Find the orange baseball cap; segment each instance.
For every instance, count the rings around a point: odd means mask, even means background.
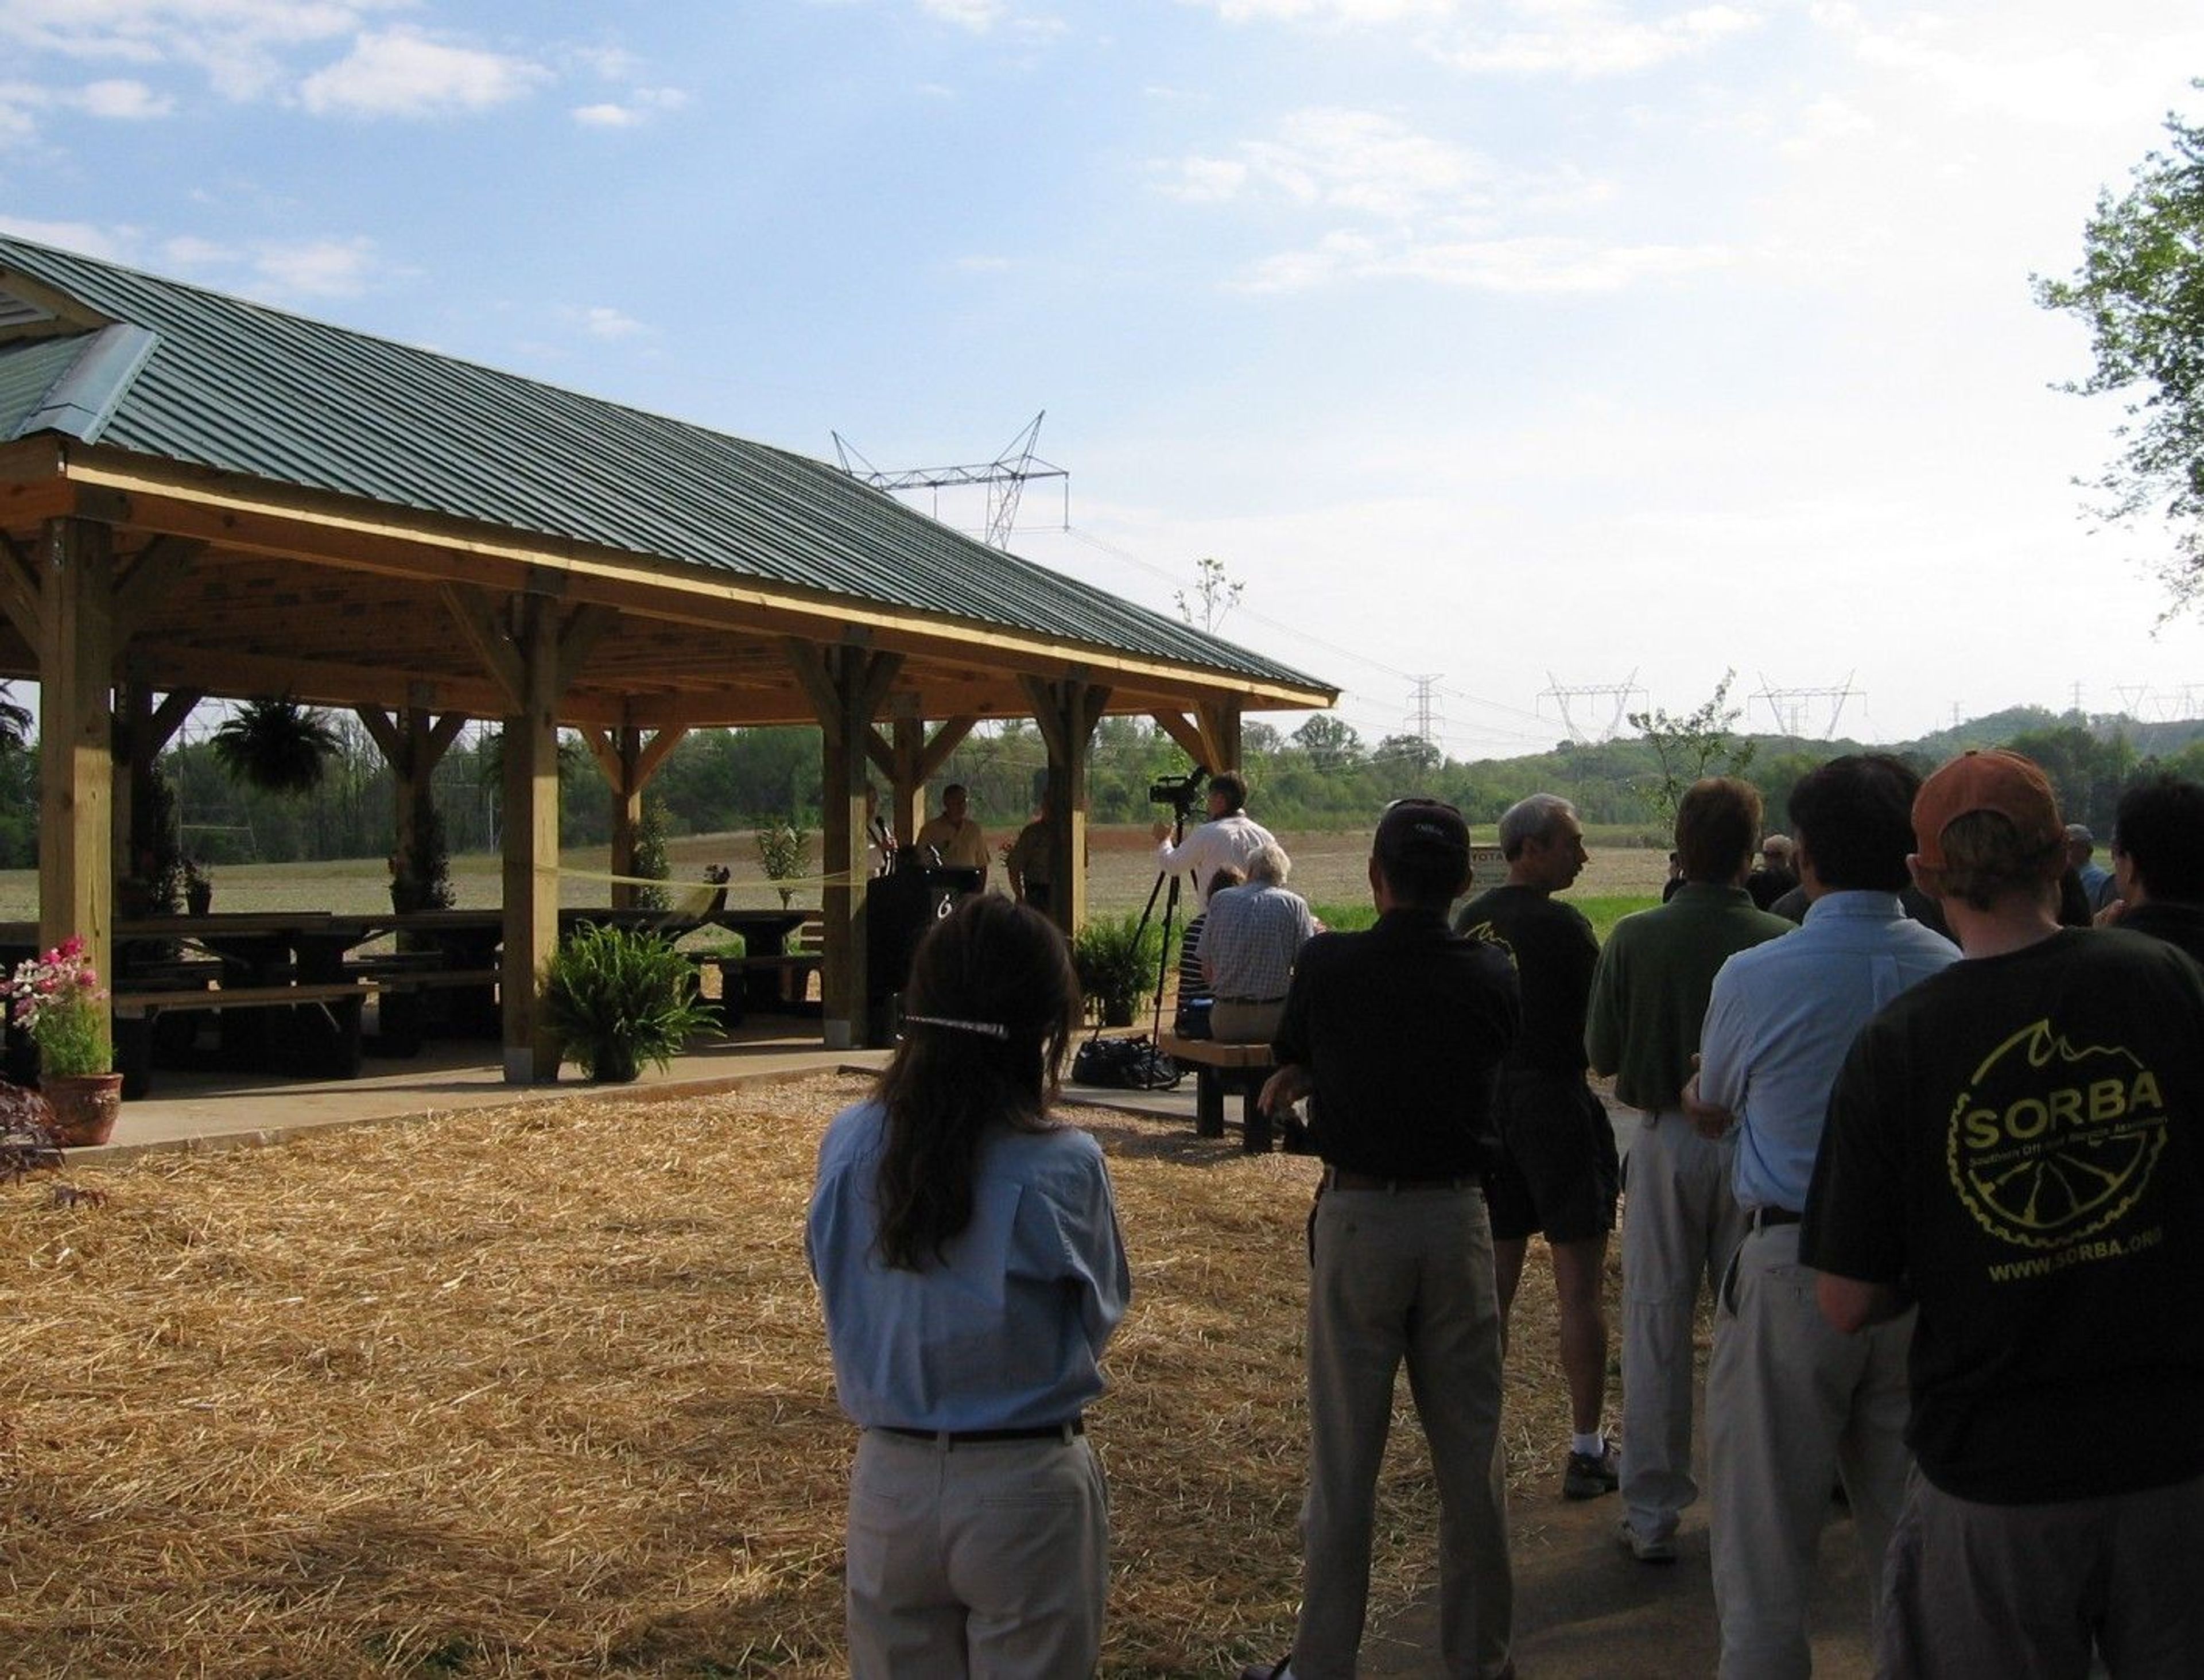
[[[1939,869],[1946,865],[1940,843],[1946,828],[1959,817],[1985,810],[2006,816],[2023,840],[2040,840],[2045,846],[2064,841],[2065,832],[2053,790],[2041,768],[2027,757],[2002,748],[1971,750],[1946,763],[1923,783],[1911,808],[1917,855],[1924,867]]]

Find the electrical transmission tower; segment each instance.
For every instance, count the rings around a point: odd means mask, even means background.
[[[1438,750],[1438,736],[1444,721],[1436,702],[1436,687],[1443,678],[1443,672],[1413,677],[1415,687],[1406,720],[1408,731],[1432,749]]]
[[[1834,737],[1846,702],[1856,695],[1865,697],[1852,684],[1852,673],[1849,673],[1842,686],[1814,688],[1776,688],[1762,674],[1762,689],[1750,698],[1768,701],[1777,734],[1804,739],[1810,704],[1822,700],[1832,702],[1822,738]]]
[[[1632,695],[1643,695],[1645,692],[1638,683],[1635,670],[1621,683],[1565,686],[1549,671],[1549,688],[1537,697],[1555,699],[1561,722],[1571,740],[1579,744],[1591,744],[1585,733],[1575,722],[1572,711],[1572,701],[1613,699],[1613,715],[1600,738],[1601,742],[1611,741],[1623,723]]]
[[[988,496],[987,544],[1007,549],[1024,487],[1031,480],[1053,478],[1063,481],[1064,527],[1069,529],[1069,471],[1038,458],[1034,451],[1046,411],[1040,411],[992,461],[977,464],[887,471],[877,469],[838,432],[832,434],[841,470],[862,481],[892,494],[917,489],[934,491],[933,513],[939,518],[939,491],[945,488],[985,487]]]

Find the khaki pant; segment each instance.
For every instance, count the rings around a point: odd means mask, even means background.
[[[1297,1680],[1352,1680],[1366,1615],[1376,1484],[1389,1424],[1396,1373],[1405,1360],[1440,1500],[1441,1671],[1455,1680],[1499,1675],[1507,1666],[1512,1616],[1512,1590],[1499,1429],[1502,1358],[1490,1230],[1482,1192],[1467,1191],[1325,1192],[1316,1210],[1307,1342],[1312,1441],[1309,1489],[1303,1512],[1304,1594],[1291,1663]]]
[[[1916,1469],[1890,1548],[1886,1576],[1888,1604],[1877,1652],[1878,1680],[2080,1680],[2090,1672],[2093,1641],[2116,1680],[2195,1680],[2204,1662],[2204,1478],[2119,1496],[2033,1505],[1990,1505],[1959,1500],[1934,1488]],[[2190,1421],[2171,1417],[2167,1428],[2187,1428]]]
[[[861,1435],[850,1482],[846,1566],[849,1673],[857,1680],[943,1680],[968,1676],[1013,1680],[1076,1680],[1093,1672],[1098,1661],[1107,1581],[1107,1500],[1100,1470],[1084,1437],[946,1446],[868,1429]]]
[[[1218,1042],[1267,1044],[1272,1042],[1283,1019],[1284,1001],[1260,1003],[1247,1003],[1220,997],[1213,1002],[1211,1013],[1212,1037]]]
[[[1715,1288],[1744,1231],[1732,1189],[1734,1145],[1701,1138],[1679,1109],[1645,1113],[1627,1153],[1622,1223],[1623,1309],[1621,1366],[1623,1434],[1620,1490],[1630,1525],[1641,1538],[1658,1541],[1674,1535],[1681,1510],[1695,1500],[1699,1490],[1691,1473],[1694,1318],[1699,1288]]]
[[[1714,1586],[1720,1619],[1722,1680],[1802,1680],[1812,1671],[1806,1624],[1819,1535],[1830,1511],[1832,1481],[1840,1470],[1857,1529],[1872,1624],[1881,1621],[1882,1559],[1904,1494],[1911,1458],[1902,1440],[1909,1411],[1905,1361],[1913,1313],[1853,1337],[1836,1332],[1822,1317],[1815,1298],[1815,1272],[1798,1263],[1798,1226],[1771,1226],[1743,1239],[1723,1287],[1706,1393]]]

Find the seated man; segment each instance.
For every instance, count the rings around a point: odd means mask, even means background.
[[[1212,995],[1212,1034],[1221,1042],[1269,1043],[1278,1027],[1295,958],[1302,944],[1320,930],[1304,899],[1285,889],[1291,861],[1274,840],[1259,846],[1249,861],[1247,883],[1211,896],[1196,949]]]

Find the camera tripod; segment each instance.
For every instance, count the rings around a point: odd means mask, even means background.
[[[1164,908],[1152,1016],[1151,1039],[1159,1037],[1164,991],[1172,962],[1171,934],[1180,900],[1182,884],[1179,873],[1160,868],[1134,934],[1134,946],[1136,950],[1152,920],[1159,896],[1164,901]],[[1198,765],[1186,778],[1157,782],[1149,790],[1152,802],[1171,804],[1174,814],[1170,843],[1175,849],[1182,842],[1186,821],[1207,769]]]

